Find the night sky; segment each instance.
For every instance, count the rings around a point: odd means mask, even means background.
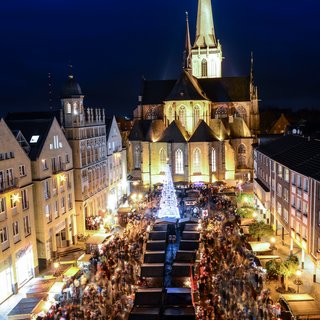
[[[194,39],[197,7],[197,0],[124,0],[120,1],[100,0],[11,0],[0,2],[0,37],[1,41],[0,60],[0,105],[2,117],[7,111],[38,110],[49,110],[48,95],[48,72],[52,72],[53,98],[53,108],[60,107],[59,94],[69,71],[67,65],[71,62],[74,74],[79,82],[86,97],[85,106],[106,107],[108,114],[126,115],[130,116],[137,103],[142,76],[148,79],[176,79],[181,71],[185,31],[185,10],[189,11],[189,15],[192,43]],[[320,0],[213,0],[213,10],[216,34],[221,43],[224,57],[223,68],[223,76],[239,76],[249,74],[251,49],[254,53],[255,79],[258,88],[262,107],[274,106],[296,108],[320,108],[319,74],[320,70]]]

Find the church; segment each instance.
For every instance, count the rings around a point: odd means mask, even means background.
[[[195,39],[192,47],[190,37],[188,15],[186,17],[186,36],[183,66],[179,78],[174,80],[144,80],[142,91],[137,108],[134,111],[134,123],[129,135],[128,168],[132,177],[150,188],[158,183],[163,183],[167,161],[170,165],[174,182],[201,183],[212,183],[218,180],[227,180],[231,183],[237,180],[246,180],[252,177],[253,167],[252,144],[256,141],[256,137],[259,132],[259,113],[257,89],[254,84],[253,77],[253,61],[251,57],[251,69],[247,76],[241,77],[222,77],[222,47],[215,34],[211,0],[198,0],[198,7]]]

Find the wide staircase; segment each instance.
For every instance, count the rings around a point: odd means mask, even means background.
[[[145,280],[146,286],[138,289],[135,295],[134,305],[129,316],[129,320],[177,319],[192,320],[196,319],[194,303],[194,291],[191,289],[193,268],[195,264],[200,242],[200,235],[197,221],[189,221],[189,223],[181,223],[177,220],[173,221],[161,221],[155,224],[149,233],[144,256],[144,262],[141,266],[141,277]]]

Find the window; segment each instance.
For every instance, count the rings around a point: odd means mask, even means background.
[[[160,172],[165,172],[166,162],[167,164],[167,158],[165,150],[162,148],[161,148],[159,153],[160,163]]]
[[[277,195],[280,197],[282,197],[282,185],[279,183],[277,183]]]
[[[1,213],[6,211],[6,199],[4,198],[0,198],[0,211]]]
[[[41,164],[42,162],[42,170],[48,170],[47,160],[46,159],[42,159]]]
[[[238,147],[238,167],[241,168],[246,167],[246,148],[244,144],[240,144]]]
[[[141,152],[140,147],[141,146],[137,145],[134,150],[134,157],[135,169],[140,169],[141,167]]]
[[[71,104],[68,102],[66,105],[67,109],[67,113],[70,114],[71,112]]]
[[[68,194],[68,210],[71,210],[73,208],[72,201],[72,194]]]
[[[289,193],[288,189],[284,188],[283,191],[283,198],[287,203],[289,200]]]
[[[23,219],[24,223],[24,230],[25,236],[27,236],[31,234],[31,229],[29,216],[25,216]]]
[[[296,183],[296,176],[293,172],[292,175],[291,179],[292,185],[295,185]]]
[[[14,182],[13,169],[11,168],[6,170],[7,180],[7,186],[10,187],[14,185]]]
[[[28,196],[27,191],[26,189],[25,189],[21,191],[21,197],[22,209],[25,210],[29,208]]]
[[[213,148],[211,150],[211,164],[212,172],[216,172],[217,167],[216,166],[216,150],[217,149]]]
[[[301,180],[301,176],[299,175],[297,175],[297,184],[298,188],[301,188],[302,184]]]
[[[7,241],[8,241],[8,231],[7,227],[4,227],[0,229],[0,235],[1,243],[3,243]]]
[[[19,168],[19,173],[20,177],[22,177],[26,176],[25,165],[20,165]]]
[[[221,107],[218,107],[215,113],[215,118],[219,119],[220,118],[226,118],[228,115],[228,111],[227,107],[223,106],[219,106]]]
[[[68,163],[70,162],[69,158],[69,154],[66,154],[65,157],[65,162]]]
[[[45,180],[43,183],[44,193],[44,197],[46,200],[50,198],[50,191],[49,180]]]
[[[282,216],[280,215],[282,215],[282,207],[280,203],[278,201],[277,204],[277,211],[278,215]]]
[[[282,166],[278,164],[278,176],[282,178],[283,174],[283,167]]]
[[[303,202],[302,207],[302,212],[306,217],[308,214],[308,203],[307,202]]]
[[[168,109],[168,116],[169,124],[173,119],[173,115],[172,108],[171,105]]]
[[[201,153],[199,148],[196,148],[193,153],[193,169],[194,173],[200,173],[201,171]]]
[[[17,236],[19,233],[19,225],[18,221],[14,221],[16,222],[13,222],[12,227],[13,225],[13,236]]]
[[[246,122],[247,118],[247,113],[246,109],[242,106],[237,106],[236,108],[235,115],[236,117],[240,117],[241,118]]]
[[[304,178],[304,191],[307,192],[308,192],[308,179],[306,178]]]
[[[284,180],[287,182],[289,182],[289,170],[290,169],[286,168],[284,170]]]
[[[55,219],[59,217],[59,204],[57,199],[54,203],[54,217]]]
[[[181,106],[179,109],[179,120],[183,127],[184,126],[185,128],[186,124],[186,110],[184,106]]]
[[[183,174],[184,172],[183,155],[183,153],[181,149],[177,149],[175,153],[175,173],[178,174]]]
[[[287,209],[284,208],[283,211],[283,218],[286,223],[288,223],[288,213]]]
[[[47,223],[50,223],[52,221],[52,217],[50,204],[46,204],[48,205],[45,205],[45,214],[47,221]]]
[[[198,123],[198,122],[200,119],[200,110],[199,106],[195,106],[194,109],[194,128]]]
[[[38,135],[33,135],[30,140],[30,143],[37,143],[40,136]]]
[[[201,76],[203,77],[207,77],[208,73],[207,68],[208,70],[207,61],[206,59],[203,59],[201,63]]]
[[[61,199],[61,208],[62,214],[66,213],[65,200],[65,199],[63,196]]]

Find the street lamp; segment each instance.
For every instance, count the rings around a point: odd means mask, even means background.
[[[294,280],[294,284],[297,285],[297,293],[299,293],[299,289],[300,285],[304,284],[303,283],[301,279],[301,278],[302,273],[301,270],[297,270],[296,273],[297,278]]]
[[[270,249],[273,250],[275,249],[276,238],[275,237],[271,237],[270,240]]]

